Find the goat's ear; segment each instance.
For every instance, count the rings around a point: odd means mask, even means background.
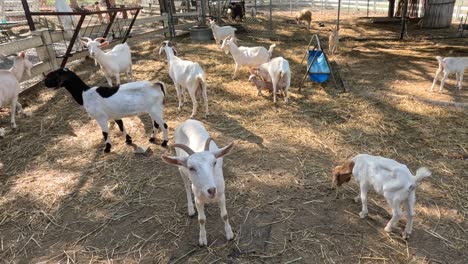
[[[17,55],[20,57],[25,58],[25,54],[26,55],[24,51],[22,51]]]
[[[80,40],[80,42],[81,42],[83,46],[87,47],[88,42],[86,41]]]
[[[354,162],[352,161],[347,161],[342,165],[338,166],[333,169],[333,177],[332,181],[333,185],[341,186],[343,183],[351,181],[352,171],[354,167]]]
[[[234,145],[234,142],[233,142],[228,145],[222,148],[212,152],[215,156],[216,158],[220,158],[224,156],[229,153],[232,149]]]
[[[177,51],[174,46],[173,48],[172,46],[172,49],[174,53],[175,56],[177,56],[178,52]]]
[[[160,157],[164,160],[163,161],[169,164],[180,166],[182,166],[186,167],[187,165],[187,157],[183,157],[171,156],[163,155]]]
[[[102,43],[101,42],[100,47],[105,47],[109,45],[109,41],[106,41]]]

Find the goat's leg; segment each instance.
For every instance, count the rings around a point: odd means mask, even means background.
[[[166,123],[164,121],[162,117],[162,111],[154,111],[153,113],[149,113],[152,119],[153,121],[154,119],[153,125],[155,121],[157,125],[162,128],[163,132],[163,141],[161,144],[162,147],[167,147],[168,139],[168,127]],[[150,142],[153,142],[155,140],[153,136],[150,140]],[[152,140],[153,138],[153,141],[151,141]]]
[[[205,108],[205,118],[207,118],[209,114],[208,104],[207,91],[206,83],[202,83],[201,85],[202,91],[202,95],[204,100]]]
[[[116,85],[119,86],[121,84],[120,79],[120,73],[116,73],[118,74],[115,74],[116,81]]]
[[[462,90],[463,77],[464,73],[462,71],[459,75],[459,85],[458,86],[459,90]]]
[[[220,214],[222,219],[224,223],[224,227],[226,236],[226,238],[228,241],[233,239],[234,235],[232,231],[232,230],[231,226],[229,222],[228,215],[226,208],[225,199],[225,195],[223,194],[219,199],[218,204],[220,208]]]
[[[273,95],[273,100],[276,105],[277,102],[277,80],[274,78],[272,78]]]
[[[204,203],[195,197],[195,203],[198,213],[198,219],[200,227],[199,240],[199,245],[202,246],[206,246],[207,244],[206,230],[205,228],[206,218],[204,210]]]
[[[239,70],[240,66],[239,67],[238,63],[235,64],[235,69],[233,74],[232,79],[235,79],[237,76],[237,74]]]
[[[116,120],[114,120],[117,124],[120,130],[124,135],[126,139],[126,144],[132,144],[132,140],[131,136],[128,135],[126,131],[122,120],[120,119]]]
[[[405,229],[402,235],[403,238],[408,240],[412,232],[413,221],[415,213],[414,211],[415,199],[415,191],[412,191],[409,195],[407,200],[406,203],[406,224]]]
[[[188,214],[189,216],[193,216],[195,215],[195,211],[192,198],[191,191],[191,185],[188,177],[183,170],[185,169],[180,167],[179,166],[179,171],[182,178],[184,182],[185,191],[186,191],[187,200]]]
[[[434,78],[433,83],[431,87],[431,91],[433,92],[434,91],[434,87],[440,74],[442,71],[441,67],[440,69],[439,67],[438,70],[437,70]]]
[[[11,104],[11,127],[14,129],[18,128],[17,127],[15,119],[16,115],[16,111],[17,103],[18,96],[17,95],[12,99]]]
[[[183,92],[179,84],[177,83],[175,83],[175,87],[178,100],[178,110],[181,110],[182,104],[182,97],[181,92]]]
[[[398,222],[400,218],[402,213],[401,214],[400,202],[398,201],[391,200],[387,199],[388,204],[392,207],[392,217],[388,223],[387,224],[384,230],[387,232],[391,232]]]
[[[283,89],[284,96],[285,100],[285,103],[288,103],[289,102],[288,91],[288,90],[290,86],[290,77],[289,75],[285,75],[284,77],[283,75],[283,78],[287,78],[286,82],[286,86]]]
[[[20,114],[22,114],[26,116],[31,116],[31,113],[24,110],[21,104],[17,101],[16,103],[17,111]]]
[[[192,113],[190,118],[195,118],[197,111],[198,103],[196,97],[196,88],[191,87],[193,88],[189,89],[189,94],[191,98],[193,106]]]
[[[101,119],[102,120],[97,120],[97,121],[101,128],[105,143],[105,147],[104,151],[105,153],[109,153],[111,149],[110,136],[109,138],[108,131],[108,124],[107,120]]]
[[[152,118],[152,127],[153,127],[151,136],[149,140],[149,142],[154,143],[156,142],[156,134],[157,134],[160,127],[159,127],[158,123],[156,123]]]
[[[459,85],[459,73],[457,72],[455,73],[456,77],[456,87],[460,86]]]
[[[360,187],[360,194],[362,205],[362,210],[359,214],[360,218],[364,218],[367,216],[368,212],[367,203],[368,191],[368,187],[364,184],[363,183]]]
[[[126,73],[127,73],[127,82],[133,82],[133,74],[132,65],[130,65],[129,68]]]
[[[105,76],[105,77],[110,88],[111,86],[112,88],[112,80],[110,76],[106,75]]]
[[[439,90],[439,93],[442,93],[443,88],[445,81],[449,74],[449,72],[445,71],[444,72],[444,76],[442,78]]]

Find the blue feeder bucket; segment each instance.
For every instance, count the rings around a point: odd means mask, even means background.
[[[307,66],[309,69],[308,75],[309,73],[310,80],[318,83],[322,83],[328,80],[330,75],[330,69],[326,60],[325,54],[320,50],[309,50],[308,53],[308,61]],[[313,62],[312,66],[309,65]],[[314,58],[315,56],[315,60],[314,62]]]

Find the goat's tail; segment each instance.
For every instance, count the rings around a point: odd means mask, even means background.
[[[206,89],[207,89],[206,85],[206,81],[204,76],[202,74],[198,74],[196,78],[198,82],[198,86],[196,91],[196,95],[200,97],[201,95],[202,97],[203,93],[206,93]]]
[[[424,167],[421,167],[416,171],[415,182],[417,184],[423,179],[427,177],[431,176],[432,173],[431,172],[428,168]]]
[[[273,45],[270,45],[268,52],[269,52],[269,56],[271,59],[272,53],[273,51],[276,46],[276,44],[271,44]]]
[[[165,102],[166,93],[165,90],[166,92],[166,87],[165,83],[164,83],[161,81],[155,81],[154,83],[155,85],[159,85],[161,90],[163,94],[163,105]]]

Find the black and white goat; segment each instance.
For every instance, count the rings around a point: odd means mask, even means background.
[[[161,82],[139,81],[124,84],[120,86],[112,87],[90,87],[83,82],[75,73],[66,68],[61,68],[49,73],[48,73],[45,79],[45,86],[51,88],[56,88],[65,87],[70,93],[77,103],[83,106],[90,117],[95,118],[102,130],[106,145],[104,152],[110,152],[111,147],[110,140],[108,136],[108,120],[115,120],[119,127],[125,136],[127,144],[132,144],[132,139],[126,132],[121,118],[138,115],[140,113],[148,113],[151,117],[153,125],[153,132],[149,142],[155,142],[155,135],[160,126],[163,131],[163,141],[161,146],[166,147],[168,140],[167,126],[163,119],[164,102],[165,92],[165,84]]]

